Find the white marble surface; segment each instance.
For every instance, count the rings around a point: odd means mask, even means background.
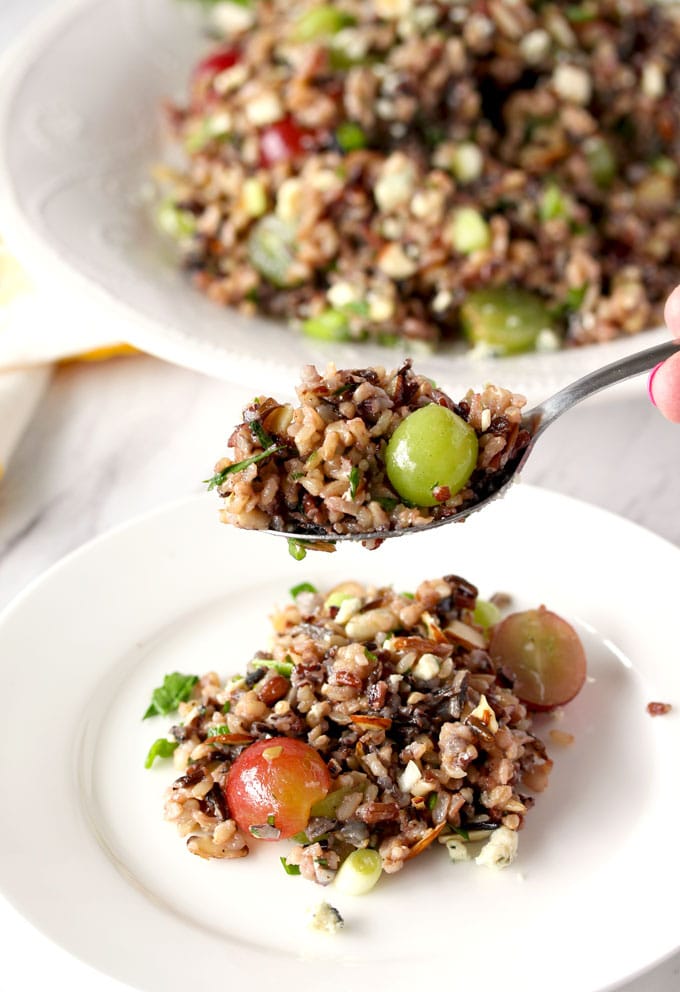
[[[217,455],[224,451],[226,439],[241,406],[258,386],[236,389],[144,356],[87,366],[73,365],[59,370],[0,487],[0,609],[55,561],[93,536],[175,497],[199,491]],[[637,390],[613,393],[606,402],[590,401],[555,425],[541,442],[526,469],[525,480],[602,505],[644,526],[680,546],[680,429],[664,422],[647,401],[642,381]],[[0,988],[23,990],[71,988],[72,992],[123,992],[124,986],[88,968],[40,936],[0,897]],[[680,955],[625,986],[625,992],[676,992],[680,986]],[[0,49],[32,14],[49,5],[48,0],[0,0]],[[629,562],[621,548],[621,567],[630,569],[632,582],[671,581],[670,577],[646,575],[644,562]]]

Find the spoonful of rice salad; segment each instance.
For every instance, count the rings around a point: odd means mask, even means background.
[[[457,402],[428,378],[415,374],[409,358],[391,373],[380,367],[338,370],[331,364],[322,375],[312,366],[305,366],[297,391],[299,406],[259,396],[246,408],[228,443],[233,455],[217,462],[214,476],[205,482],[225,499],[220,518],[230,524],[287,537],[292,557],[302,559],[307,550],[333,550],[337,540],[358,540],[373,549],[385,539],[462,520],[501,494],[517,477],[541,432],[556,418],[584,398],[612,384],[648,370],[680,348],[680,343],[671,342],[628,357],[581,378],[525,413],[526,397],[492,384],[468,392]]]

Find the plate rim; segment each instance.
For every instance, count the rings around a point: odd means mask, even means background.
[[[77,293],[88,315],[111,330],[112,340],[117,340],[122,326],[125,330],[125,341],[142,351],[174,364],[233,383],[247,381],[272,387],[290,374],[290,369],[277,358],[270,358],[264,349],[256,356],[230,346],[227,333],[219,344],[202,336],[169,333],[158,316],[151,315],[116,293],[93,274],[82,272],[75,259],[61,256],[57,246],[38,229],[18,202],[17,184],[5,149],[9,142],[0,140],[0,213],[3,217],[7,242],[30,272],[52,285]],[[38,15],[7,50],[0,65],[0,135],[9,136],[8,122],[17,96],[33,62],[44,54],[46,47],[72,18],[103,2],[99,0],[66,0]],[[542,379],[550,377],[564,385],[573,377],[559,370],[541,371],[540,364],[565,353],[579,353],[585,357],[579,374],[667,339],[668,333],[664,327],[653,327],[641,333],[551,353],[536,353],[494,360],[493,369],[502,378],[504,362],[522,361],[524,370],[508,372],[515,391],[522,391],[522,378],[532,385],[524,391],[539,391]],[[435,364],[441,373],[458,381],[467,363],[465,389],[475,377],[475,362],[465,363],[465,353],[458,356],[436,351],[430,355],[414,354],[417,365]],[[390,366],[410,351],[407,344],[401,344],[396,349],[381,348],[382,359],[375,359],[375,353],[367,356],[367,361]],[[306,360],[329,361],[339,354],[336,349],[322,346],[297,360],[296,367]],[[196,293],[198,306],[208,303],[198,291],[187,285],[187,292]],[[630,349],[630,342],[642,337],[641,349]],[[251,318],[254,327],[268,319],[259,315]],[[486,375],[488,368],[486,364],[478,373]],[[379,347],[368,342],[366,348]],[[354,361],[347,352],[347,362]]]
[[[114,545],[121,535],[144,527],[150,521],[185,513],[193,514],[194,508],[206,502],[206,493],[178,498],[135,516],[100,534],[70,552],[29,583],[0,613],[0,633],[15,611],[20,611],[36,590],[49,585],[61,571],[108,544]],[[530,501],[536,500],[564,508],[575,505],[598,520],[607,521],[618,527],[634,530],[646,542],[650,541],[666,554],[671,553],[675,558],[680,553],[680,549],[670,541],[612,511],[557,492],[539,487],[522,484],[517,489],[522,490]],[[112,973],[107,969],[102,969],[101,963],[84,952],[82,948],[74,949],[53,936],[45,922],[36,922],[36,914],[26,907],[26,900],[6,891],[5,880],[0,872],[3,893],[13,907],[46,937],[58,944],[80,960],[108,974]],[[673,947],[647,965],[616,979],[613,983],[598,986],[598,992],[617,987],[622,980],[630,980],[661,964],[677,952],[678,947]],[[121,975],[113,973],[119,979]]]

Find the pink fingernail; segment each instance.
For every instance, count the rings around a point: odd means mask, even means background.
[[[655,366],[650,373],[648,380],[648,393],[650,400],[654,406],[657,406],[653,395],[653,382],[656,375],[658,371],[664,363],[661,362]]]

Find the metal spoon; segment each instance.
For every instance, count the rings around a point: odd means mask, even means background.
[[[584,399],[610,386],[650,370],[680,349],[680,341],[665,343],[619,360],[584,376],[565,387],[525,413],[522,419],[522,426],[532,435],[529,444],[518,453],[497,475],[497,484],[490,493],[475,503],[467,505],[457,513],[421,526],[400,529],[341,534],[330,532],[268,530],[264,532],[300,542],[306,548],[320,550],[333,550],[333,544],[339,541],[378,541],[420,532],[463,520],[501,495],[517,478],[532,451],[537,440],[556,419]]]

